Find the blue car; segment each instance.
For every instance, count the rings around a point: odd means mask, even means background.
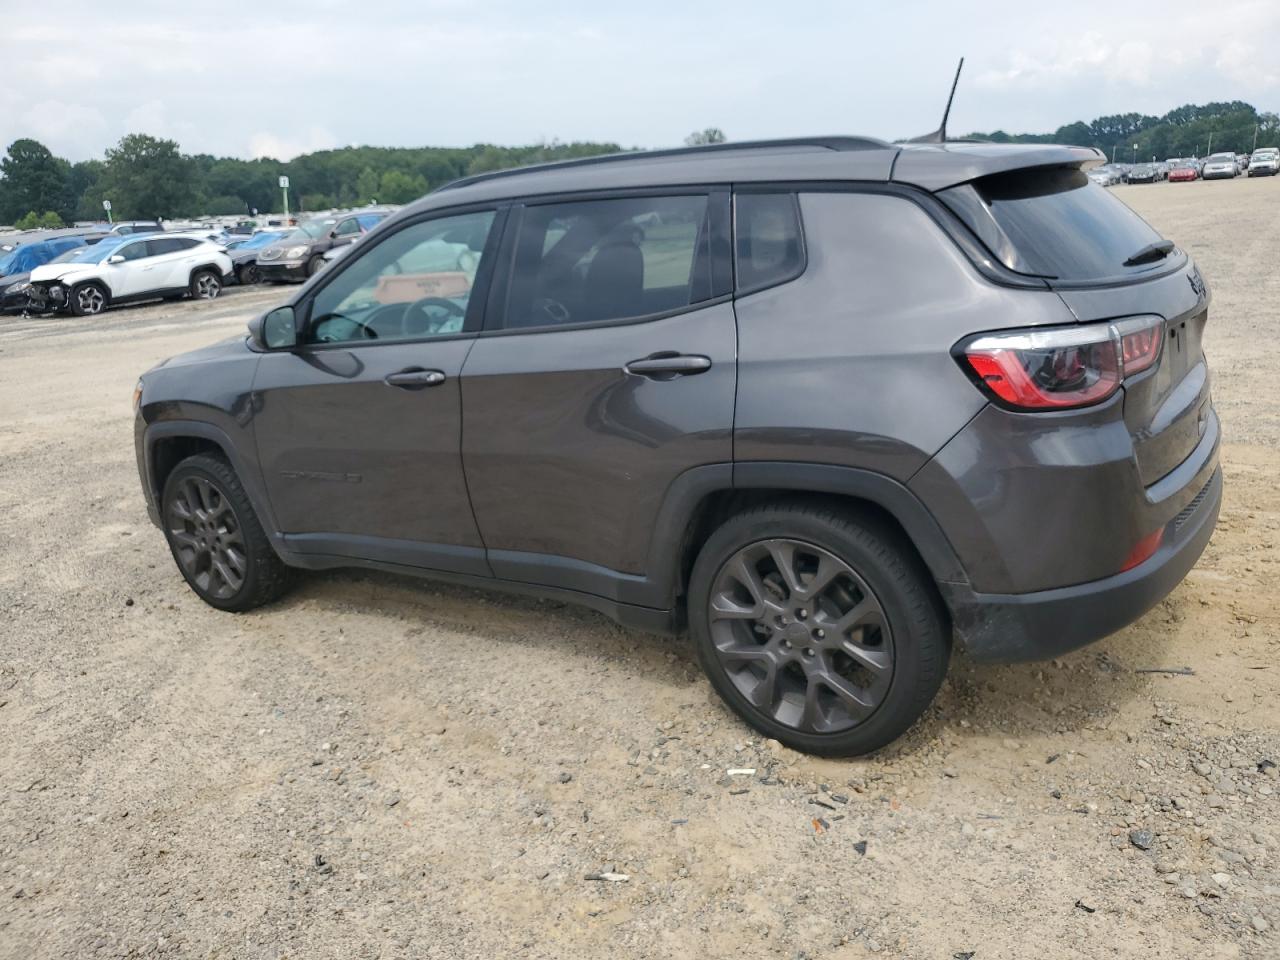
[[[50,262],[61,255],[101,239],[106,234],[88,234],[80,236],[62,236],[47,240],[25,243],[0,256],[0,313],[22,313],[30,306],[27,290],[30,273],[37,267]]]

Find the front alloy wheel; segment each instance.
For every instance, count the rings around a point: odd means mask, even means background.
[[[289,572],[276,554],[235,471],[220,456],[199,453],[180,462],[166,479],[161,499],[162,527],[174,558],[184,578],[200,598],[218,609],[235,612],[247,611],[279,597],[289,587]]]
[[[106,299],[101,289],[93,284],[88,284],[77,289],[74,295],[74,304],[79,315],[85,316],[99,314],[105,309]]]
[[[236,515],[228,499],[209,479],[195,475],[184,477],[167,502],[166,525],[175,556],[182,571],[203,596],[218,600],[229,600],[242,590],[247,570],[246,545]]]

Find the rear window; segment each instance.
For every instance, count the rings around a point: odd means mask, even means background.
[[[802,272],[804,265],[804,252],[799,213],[795,197],[791,194],[761,194],[739,193],[735,198],[736,267],[737,287],[739,295],[794,279]]]
[[[1119,277],[1151,269],[1150,262],[1134,267],[1123,266],[1126,260],[1162,237],[1127,206],[1077,168],[1038,168],[993,175],[942,192],[938,195],[958,214],[1005,266],[1022,273],[1060,280],[1085,281]]]

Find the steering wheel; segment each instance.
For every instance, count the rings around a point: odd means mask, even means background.
[[[353,340],[372,340],[379,339],[379,335],[372,325],[342,314],[332,314],[324,317],[321,321],[314,325],[313,329],[320,332],[314,338],[314,343],[326,343],[345,342]],[[326,324],[346,324],[358,331],[358,336],[341,336],[326,332]]]
[[[420,333],[434,334],[442,332],[445,325],[452,320],[465,318],[466,309],[453,301],[443,297],[429,296],[414,302],[405,308],[402,318],[402,330],[405,335]],[[412,318],[419,313],[426,319],[426,329],[420,330],[413,329]],[[430,313],[432,307],[444,310],[446,315],[442,317]]]

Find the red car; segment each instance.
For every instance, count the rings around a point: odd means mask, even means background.
[[[1169,182],[1186,181],[1192,181],[1199,178],[1199,173],[1197,167],[1191,164],[1181,164],[1171,168],[1168,175]]]

